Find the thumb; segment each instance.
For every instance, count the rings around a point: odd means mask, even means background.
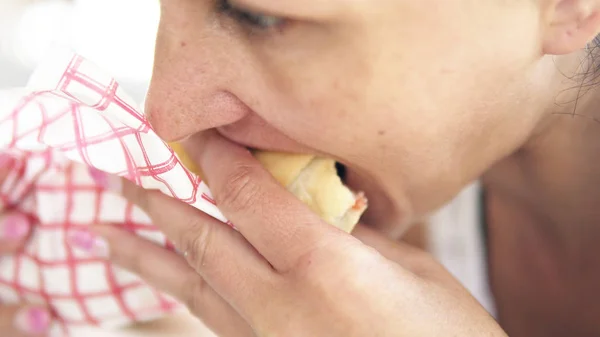
[[[23,337],[40,337],[45,336],[49,329],[51,322],[51,316],[48,310],[41,307],[27,306],[0,306],[0,336]]]

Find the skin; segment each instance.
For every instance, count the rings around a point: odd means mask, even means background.
[[[238,6],[291,19],[282,26],[265,31],[249,27],[215,11],[213,2],[200,0],[163,0],[154,74],[147,103],[147,115],[157,133],[168,141],[181,140],[194,153],[224,211],[240,228],[240,234],[219,226],[205,216],[154,193],[147,193],[125,183],[123,195],[151,213],[156,223],[188,254],[185,260],[105,225],[95,230],[109,242],[112,259],[189,304],[195,314],[224,336],[318,335],[337,336],[392,335],[429,336],[450,335],[499,336],[504,333],[450,276],[428,256],[386,238],[397,238],[411,225],[451,199],[466,184],[482,176],[489,197],[487,206],[490,231],[490,274],[503,328],[512,336],[597,335],[598,304],[595,287],[600,277],[596,261],[598,186],[595,120],[596,90],[591,90],[574,106],[585,47],[600,30],[600,0],[469,1],[347,0],[237,0]],[[378,233],[360,227],[354,237],[333,231],[274,184],[240,146],[294,152],[310,152],[334,157],[349,168],[348,185],[366,192],[372,206],[363,221]],[[263,308],[266,299],[283,314],[273,315]],[[266,209],[259,222],[251,217],[256,207]],[[288,243],[287,247],[270,247],[263,241]],[[365,260],[370,267],[368,280],[362,280]],[[164,268],[150,268],[144,261],[160,264]],[[583,118],[564,117],[574,111]],[[156,202],[165,213],[154,213]],[[388,289],[364,294],[364,289]]]

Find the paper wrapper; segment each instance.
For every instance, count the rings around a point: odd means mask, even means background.
[[[4,303],[23,302],[47,304],[53,311],[57,320],[50,336],[77,335],[77,328],[93,325],[108,328],[118,328],[131,323],[157,318],[178,308],[174,301],[149,287],[135,276],[100,259],[73,249],[67,244],[66,237],[71,230],[84,229],[94,223],[115,223],[168,248],[172,248],[144,213],[118,196],[105,191],[94,181],[90,167],[127,178],[146,188],[156,189],[192,205],[222,221],[226,221],[215,205],[205,184],[182,165],[172,150],[155,134],[141,111],[113,79],[80,56],[61,50],[48,58],[33,75],[27,88],[0,92],[0,154],[7,154],[16,159],[10,166],[9,176],[1,186],[0,193],[3,203],[28,215],[34,223],[32,236],[22,253],[0,259],[0,301]]]

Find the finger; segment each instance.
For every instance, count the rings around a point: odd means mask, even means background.
[[[45,336],[50,327],[51,321],[51,316],[49,312],[43,308],[39,307],[0,306],[0,336],[23,337]]]
[[[324,240],[341,234],[323,221],[305,205],[278,183],[251,154],[248,150],[225,139],[215,132],[208,131],[187,140],[184,145],[191,158],[199,163],[219,208],[228,219],[233,222],[248,241],[278,270],[285,271],[297,264],[299,259],[323,244]]]
[[[122,179],[122,194],[130,201],[139,206],[176,246],[180,251],[185,252],[185,256],[188,262],[200,275],[213,284],[216,291],[224,296],[230,296],[237,301],[247,301],[244,297],[247,293],[239,290],[241,280],[253,287],[252,293],[264,287],[270,277],[274,275],[272,267],[247,241],[242,235],[230,227],[208,215],[178,200],[169,197],[157,191],[148,191],[129,181]]]
[[[14,158],[11,156],[5,153],[0,153],[0,191],[2,191],[3,184],[12,169],[15,162]],[[0,211],[1,213],[5,206],[4,204],[4,200],[1,199],[2,196],[0,192]]]
[[[12,168],[15,161],[14,157],[9,155],[6,153],[0,153],[0,184],[2,183],[4,179],[5,179]]]
[[[8,212],[0,216],[0,255],[12,253],[16,251],[23,246],[31,230],[31,223],[28,217],[21,213],[17,212]]]
[[[187,306],[191,312],[200,318],[210,327],[224,336],[248,336],[251,331],[245,319],[249,319],[245,313],[253,312],[259,309],[253,304],[248,305],[244,303],[263,303],[262,299],[256,296],[252,288],[257,281],[248,282],[250,277],[255,278],[247,266],[241,264],[234,267],[225,265],[220,268],[233,283],[225,294],[236,294],[235,298],[222,296],[212,288],[224,288],[219,282],[206,281],[180,256],[139,237],[113,226],[93,226],[92,231],[106,240],[111,261],[139,276],[151,285],[175,297]],[[230,305],[228,299],[233,301],[242,303],[240,314]],[[244,297],[241,301],[240,296]]]

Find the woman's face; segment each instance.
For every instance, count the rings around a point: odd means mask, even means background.
[[[366,190],[373,212],[366,218],[384,227],[406,223],[439,207],[498,160],[518,148],[536,127],[540,118],[540,97],[549,90],[545,73],[550,63],[542,55],[540,43],[540,11],[536,1],[484,0],[233,0],[229,2],[206,0],[162,0],[162,18],[158,35],[155,71],[147,104],[147,113],[157,132],[168,141],[180,140],[202,130],[216,128],[228,138],[249,147],[296,152],[312,152],[334,157],[349,168],[349,185]],[[242,14],[248,10],[268,17]]]

